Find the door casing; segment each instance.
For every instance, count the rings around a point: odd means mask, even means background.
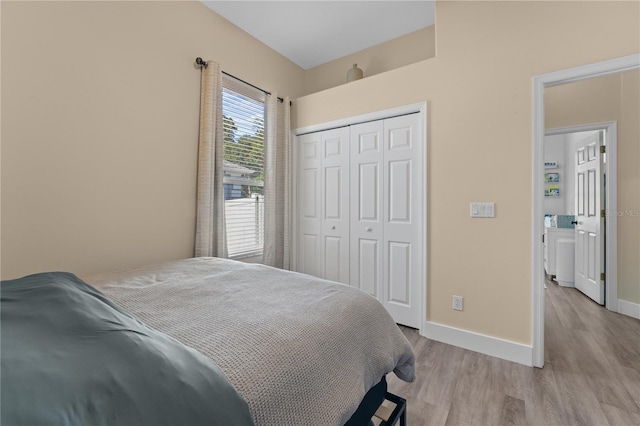
[[[544,160],[544,139],[545,133],[544,112],[544,88],[553,86],[632,70],[640,68],[640,53],[628,56],[535,76],[532,80],[532,230],[531,238],[532,242],[532,267],[531,271],[532,305],[532,360],[534,366],[542,368],[544,364],[544,307],[543,246],[542,242],[544,209],[543,208]],[[616,246],[608,239],[606,258],[608,283],[615,282],[617,287],[617,279]],[[616,164],[610,160],[610,153],[608,153],[607,178],[607,185],[617,187],[616,174],[609,173],[610,168],[615,171]],[[606,231],[607,236],[617,235],[617,220],[607,220]],[[606,205],[613,209],[617,204],[617,199],[611,199],[616,196],[611,191],[607,191]]]

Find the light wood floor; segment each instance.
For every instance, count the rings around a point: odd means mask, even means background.
[[[408,413],[407,422],[409,426],[436,425],[640,425],[640,321],[629,317],[611,312],[596,304],[576,290],[561,287],[548,281],[545,299],[545,367],[541,369],[529,367],[448,345],[421,337],[415,329],[403,328],[405,334],[414,347],[417,357],[416,371],[417,379],[414,383],[404,383],[391,374],[388,377],[390,391],[408,399]]]

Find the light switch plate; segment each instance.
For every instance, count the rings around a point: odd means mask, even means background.
[[[470,205],[470,216],[473,218],[491,218],[495,217],[495,202],[472,202]]]

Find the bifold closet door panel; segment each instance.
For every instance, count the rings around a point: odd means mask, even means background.
[[[383,151],[384,165],[383,180],[384,262],[383,273],[385,277],[382,301],[396,322],[409,326],[420,328],[421,313],[420,288],[423,284],[421,278],[422,252],[422,223],[423,219],[422,208],[422,151],[420,122],[417,113],[384,120],[384,136]]]
[[[298,136],[298,253],[297,270],[315,276],[356,286],[379,300],[398,323],[417,328],[421,325],[423,280],[422,276],[423,254],[423,169],[424,141],[419,114],[411,114]]]
[[[350,176],[351,224],[350,229],[351,255],[351,276],[350,283],[380,300],[383,282],[383,194],[382,190],[383,182],[383,121],[375,121],[351,126],[350,130],[351,138],[351,172]]]
[[[312,133],[298,137],[298,232],[298,252],[297,271],[322,278],[324,268],[322,252],[322,208],[321,203],[322,199],[321,188],[322,173],[321,164],[322,157],[321,148],[321,133]]]
[[[349,141],[350,136],[348,126],[321,132],[322,156],[321,166],[322,172],[321,192],[322,196],[322,222],[323,278],[347,284],[349,283],[349,228],[350,224],[349,209],[349,180],[350,176]]]

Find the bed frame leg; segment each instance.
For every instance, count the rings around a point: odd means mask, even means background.
[[[399,426],[406,426],[406,399],[400,397],[389,392],[385,393],[385,400],[389,401],[395,404],[395,408],[391,410],[387,407],[381,406],[376,412],[375,416],[382,420],[379,426],[392,426],[399,422]]]

